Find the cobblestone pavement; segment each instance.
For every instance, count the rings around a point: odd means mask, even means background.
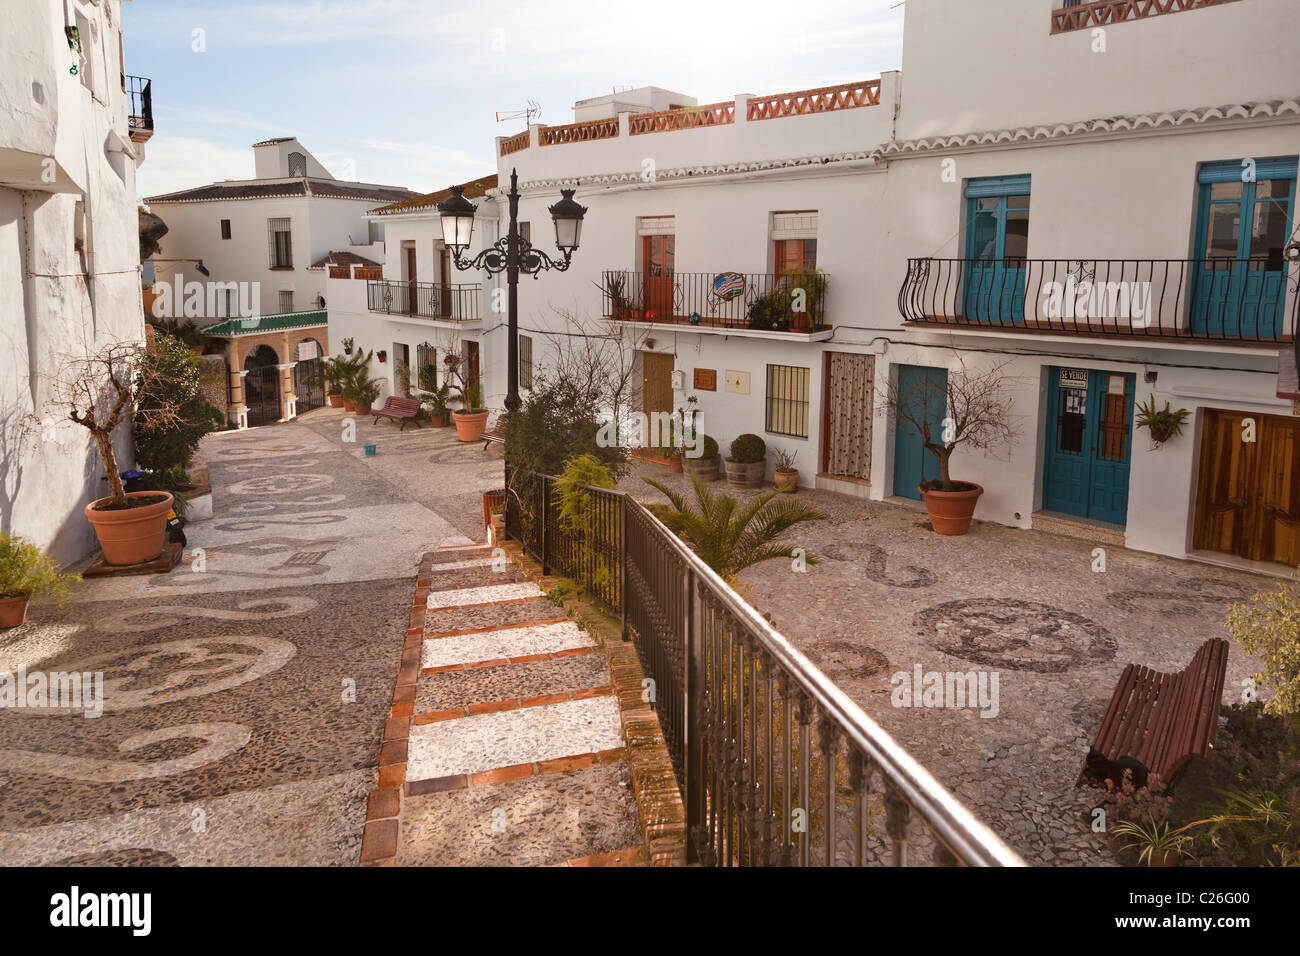
[[[415,429],[357,421],[355,442],[346,442],[343,411],[321,408],[289,424],[209,436],[202,444],[214,487],[214,518],[188,526],[186,560],[169,574],[87,580],[64,613],[38,603],[24,626],[0,633],[0,671],[102,671],[106,689],[103,715],[95,718],[57,710],[0,710],[0,860],[7,864],[281,864],[354,865],[359,861],[367,797],[378,781],[378,757],[410,611],[411,592],[421,555],[440,546],[482,540],[481,491],[501,485],[500,458],[455,440],[454,429]],[[378,445],[374,458],[362,452],[367,441]]]
[[[637,826],[637,807],[610,666],[600,642],[545,599],[544,592],[501,552],[485,547],[442,549],[424,556],[416,584],[412,613],[380,759],[379,787],[371,793],[361,859],[366,864],[425,865],[645,865],[647,857]]]
[[[930,531],[923,510],[801,488],[798,497],[831,517],[795,530],[790,540],[819,556],[822,562],[799,574],[785,561],[770,561],[740,575],[754,605],[980,817],[1033,865],[1106,865],[1113,861],[1101,837],[1088,828],[1092,791],[1074,786],[1084,755],[1124,665],[1133,660],[1166,671],[1182,669],[1205,639],[1223,636],[1227,605],[1277,584],[1270,578],[1106,546],[1106,571],[1094,571],[1094,543],[977,521],[965,537],[940,536]],[[976,709],[903,708],[892,706],[893,674],[922,672],[997,672],[999,680],[998,714],[983,718]],[[643,502],[663,499],[639,478],[650,476],[687,490],[689,481],[654,464],[637,462],[621,486]],[[1225,702],[1236,700],[1242,680],[1259,668],[1234,645],[1229,655]],[[755,495],[720,481],[712,486],[744,500]]]

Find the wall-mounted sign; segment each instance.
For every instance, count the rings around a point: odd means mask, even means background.
[[[1071,369],[1063,368],[1059,370],[1059,386],[1065,388],[1079,388],[1086,389],[1089,381],[1089,374],[1088,370]]]
[[[1124,395],[1126,390],[1126,376],[1122,375],[1110,375],[1108,378],[1108,386],[1107,390],[1108,394],[1120,395]]]
[[[684,371],[679,369],[674,369],[671,374],[671,385],[674,390],[683,390],[685,387],[685,380]]]
[[[307,340],[309,341],[300,342],[297,347],[297,361],[305,361],[317,358],[320,354],[318,344],[315,340]]]
[[[717,385],[717,371],[714,369],[695,368],[694,371],[694,380],[693,385],[696,390],[716,391]]]
[[[747,371],[726,370],[724,374],[725,380],[725,390],[729,393],[744,395],[750,394],[751,373]]]
[[[737,297],[745,291],[745,279],[743,275],[735,272],[725,272],[715,276],[713,283],[713,295],[724,301],[728,301]]]

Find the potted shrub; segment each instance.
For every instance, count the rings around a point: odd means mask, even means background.
[[[0,532],[0,628],[12,628],[25,622],[29,601],[34,596],[50,596],[62,603],[66,599],[71,583],[80,580],[79,576],[61,574],[47,554],[33,543],[20,536]]]
[[[775,330],[786,315],[786,310],[781,290],[773,290],[758,297],[750,304],[748,312],[749,328],[756,330]]]
[[[52,376],[50,408],[57,410],[62,418],[88,429],[95,442],[111,493],[84,506],[84,514],[96,532],[106,564],[129,565],[152,561],[163,551],[168,517],[175,499],[166,491],[125,491],[113,443],[114,434],[132,412],[136,427],[160,429],[184,423],[182,409],[167,396],[173,383],[166,379],[173,373],[168,363],[135,342],[112,342],[88,355],[69,358]],[[139,395],[161,396],[145,407],[137,407]]]
[[[798,332],[809,332],[821,327],[824,308],[824,298],[827,281],[824,274],[815,269],[799,269],[786,272],[782,278],[784,305],[788,312],[791,328]],[[802,309],[795,311],[795,292],[802,289]]]
[[[358,392],[358,385],[353,376],[349,375],[342,383],[340,396],[341,402],[346,411],[355,412]]]
[[[1158,448],[1171,439],[1179,436],[1190,415],[1188,409],[1181,409],[1174,411],[1167,400],[1163,409],[1157,409],[1154,394],[1151,394],[1147,403],[1139,403],[1136,410],[1135,426],[1149,428],[1155,448]]]
[[[348,360],[341,356],[331,356],[322,362],[318,374],[325,386],[326,395],[329,406],[335,408],[342,407],[343,403],[341,392],[348,369]]]
[[[777,490],[786,493],[794,493],[798,489],[799,473],[794,465],[797,454],[778,449],[775,453],[776,458],[775,462],[774,481]]]
[[[963,362],[957,370],[948,372],[946,387],[930,375],[921,377],[914,386],[901,390],[896,381],[889,384],[882,403],[897,422],[910,424],[920,435],[925,448],[936,456],[941,478],[923,482],[917,487],[923,498],[934,530],[942,534],[964,534],[969,528],[978,500],[984,490],[978,483],[952,479],[950,472],[950,457],[959,445],[965,444],[975,449],[985,449],[1012,442],[1019,435],[1013,423],[1003,363],[982,371],[968,371]],[[942,422],[933,422],[929,411],[934,408],[946,408],[948,415]]]
[[[363,371],[363,376],[358,382],[356,388],[356,398],[355,409],[357,414],[364,416],[371,414],[372,404],[378,396],[381,390],[379,383],[369,379]]]
[[[463,442],[472,442],[480,439],[485,429],[489,412],[483,405],[481,382],[475,381],[465,390],[462,410],[453,412],[453,418],[457,431],[458,439]]]
[[[703,447],[701,456],[693,458],[686,455],[683,460],[683,469],[685,473],[701,481],[710,482],[718,479],[721,460],[717,440],[705,434],[702,439]]]
[[[448,417],[449,413],[448,404],[450,393],[450,386],[445,383],[430,391],[423,392],[419,395],[423,403],[428,406],[426,413],[432,427],[445,427],[449,425]]]
[[[739,436],[731,443],[729,456],[726,461],[726,474],[728,482],[738,486],[754,488],[762,486],[766,470],[766,445],[762,438],[753,434],[747,433]]]

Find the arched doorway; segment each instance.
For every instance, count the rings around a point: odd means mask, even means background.
[[[293,358],[296,362],[294,370],[294,389],[297,396],[297,409],[299,413],[312,409],[322,407],[325,403],[325,384],[321,375],[324,351],[317,339],[306,337],[296,344]]]
[[[277,353],[269,345],[260,345],[247,355],[243,369],[248,373],[244,378],[244,399],[248,409],[248,425],[255,426],[277,422],[281,418],[278,359]]]

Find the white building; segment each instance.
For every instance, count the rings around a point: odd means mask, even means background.
[[[383,262],[382,230],[371,227],[364,214],[375,205],[416,196],[406,188],[338,180],[293,137],[281,137],[254,144],[255,179],[228,180],[145,199],[146,204],[169,226],[154,260],[155,282],[171,284],[172,315],[183,317],[174,300],[177,275],[183,282],[258,283],[260,295],[254,309],[265,316],[326,308],[326,262],[332,257],[355,255],[376,264]],[[237,314],[239,289],[224,289],[210,310],[204,295],[202,309],[194,296],[188,318],[196,325],[208,325]],[[209,275],[198,272],[198,259]]]
[[[725,446],[743,431],[797,454],[803,482],[877,498],[919,497],[916,485],[935,473],[935,460],[879,407],[882,388],[1006,362],[1021,438],[1009,447],[955,453],[952,473],[985,487],[976,517],[1021,527],[1039,526],[1162,554],[1273,567],[1300,564],[1300,420],[1289,398],[1279,397],[1279,355],[1289,355],[1295,333],[1297,268],[1283,260],[1295,229],[1296,156],[1300,151],[1299,41],[1286,4],[1249,0],[1171,8],[1131,4],[1117,21],[1107,2],[908,0],[902,73],[838,87],[646,112],[649,94],[581,102],[581,121],[498,139],[499,173],[520,172],[522,211],[544,249],[552,242],[545,207],[570,185],[589,210],[573,267],[521,295],[521,328],[538,367],[560,334],[550,303],[562,305],[587,325],[607,316],[652,339],[639,348],[646,411],[669,410],[697,396],[707,430]],[[764,308],[780,272],[811,267],[826,273],[824,302],[805,317]],[[1159,447],[1134,422],[1136,404],[1150,399],[1189,412],[1183,434]],[[1086,283],[1110,283],[1091,319],[1051,298],[1052,284],[1076,297]],[[1105,298],[1121,290],[1142,294],[1137,313]]]
[[[34,438],[22,435],[23,420],[44,416],[50,395],[49,376],[65,358],[88,355],[106,343],[144,340],[136,205],[136,169],[154,125],[149,81],[128,74],[122,55],[120,3],[116,0],[32,0],[6,6],[4,30],[0,30],[0,164],[0,351],[0,528],[30,537],[63,563],[77,560],[95,549],[95,536],[83,514],[84,505],[105,493],[100,460],[88,433],[74,425],[49,429]],[[131,463],[129,435],[119,437],[119,459],[124,468]]]
[[[419,389],[421,370],[433,366],[436,384],[445,382],[444,358],[450,351],[461,358],[466,381],[482,380],[487,404],[499,408],[504,400],[504,367],[493,363],[505,357],[503,276],[490,277],[483,271],[457,270],[442,240],[441,222],[435,206],[451,194],[447,189],[372,209],[367,218],[384,235],[383,278],[367,273],[366,282],[333,276],[328,282],[329,336],[334,353],[340,353],[345,339],[354,339],[356,349],[374,353],[369,374],[382,385],[381,397]],[[469,258],[498,239],[497,177],[492,175],[464,184],[464,196],[480,201]],[[410,382],[405,389],[393,373],[405,364]]]

